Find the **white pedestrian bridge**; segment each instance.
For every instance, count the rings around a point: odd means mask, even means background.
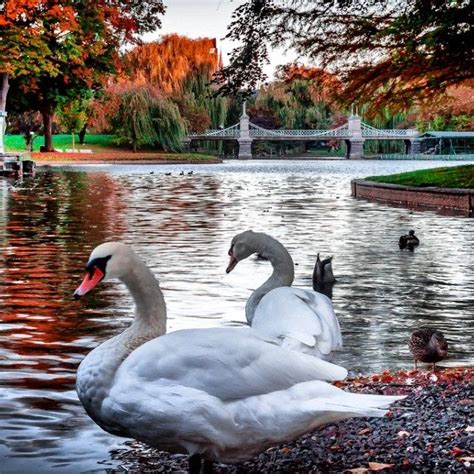
[[[290,141],[333,140],[345,140],[347,152],[346,158],[362,158],[364,141],[373,139],[380,140],[404,140],[406,153],[419,153],[420,147],[419,133],[414,129],[378,129],[364,123],[358,115],[352,115],[348,118],[348,122],[336,128],[327,130],[302,129],[298,130],[284,129],[271,130],[263,128],[251,122],[244,108],[240,122],[224,129],[210,129],[203,133],[190,134],[187,138],[188,142],[194,140],[237,140],[239,144],[239,158],[244,159],[252,158],[251,145],[253,140]]]

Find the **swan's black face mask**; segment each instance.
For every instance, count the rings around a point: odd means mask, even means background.
[[[111,255],[105,257],[93,259],[94,260],[89,261],[86,267],[86,274],[81,284],[74,293],[74,297],[78,298],[86,294],[102,281],[105,276],[106,272],[106,266],[108,261],[111,257]]]

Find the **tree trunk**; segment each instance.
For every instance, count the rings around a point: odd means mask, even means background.
[[[7,96],[9,88],[8,74],[6,73],[1,73],[0,76],[0,82],[1,86],[0,91],[0,111],[5,111],[6,109],[6,104]]]
[[[0,76],[0,154],[3,154],[5,150],[4,143],[4,135],[6,127],[6,111],[5,113],[7,96],[9,87],[8,76],[6,73],[1,73]]]
[[[33,151],[33,135],[29,132],[31,131],[28,131],[24,133],[24,137],[25,141],[26,149],[31,152]]]
[[[81,129],[78,134],[79,136],[79,142],[81,146],[82,144],[83,146],[86,133],[87,127],[87,123],[85,123]]]
[[[46,152],[50,152],[54,151],[52,140],[52,132],[53,118],[52,107],[48,106],[42,110],[43,123],[44,127],[44,147],[41,147],[41,151]]]

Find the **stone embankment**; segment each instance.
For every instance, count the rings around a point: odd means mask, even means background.
[[[433,187],[427,187],[419,188],[393,184],[381,183],[359,179],[351,181],[352,193],[353,197],[400,205],[416,209],[429,209],[444,212],[450,212],[470,217],[474,216],[474,189],[468,189],[443,188]]]

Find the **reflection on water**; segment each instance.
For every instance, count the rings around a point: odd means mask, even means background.
[[[451,357],[444,365],[470,364],[473,339],[474,219],[440,216],[351,199],[349,179],[433,166],[433,163],[407,162],[237,162],[211,166],[126,166],[89,168],[87,172],[58,170],[39,173],[36,181],[19,183],[0,179],[0,312],[0,472],[67,472],[104,471],[116,466],[109,453],[124,442],[101,431],[87,416],[78,402],[74,388],[76,366],[90,349],[130,323],[131,299],[120,284],[103,284],[87,300],[76,302],[70,296],[82,277],[83,268],[92,248],[105,240],[118,239],[133,245],[160,279],[169,310],[168,331],[191,327],[243,324],[245,302],[251,291],[270,275],[270,263],[252,258],[240,264],[229,276],[224,273],[231,236],[248,228],[271,233],[286,245],[297,264],[295,286],[310,288],[312,271],[317,252],[334,256],[333,267],[338,282],[333,289],[333,301],[342,326],[345,348],[336,360],[355,373],[411,366],[406,340],[412,330],[424,324],[441,328],[452,346]],[[422,243],[413,253],[398,250],[398,237],[414,227]],[[194,175],[179,176],[181,170],[194,169]]]

